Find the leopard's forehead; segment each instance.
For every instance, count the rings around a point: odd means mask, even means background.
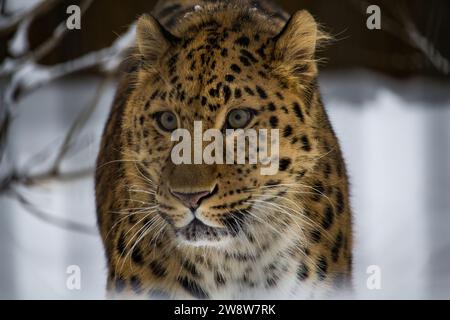
[[[214,25],[204,27],[199,33],[185,35],[181,44],[166,54],[161,63],[161,78],[165,78],[160,85],[161,90],[168,91],[166,99],[179,114],[187,118],[201,119],[207,121],[213,121],[216,115],[234,107],[260,105],[267,102],[269,92],[283,90],[282,85],[278,79],[270,76],[270,54],[273,46],[270,33],[257,32],[247,29],[237,29]]]

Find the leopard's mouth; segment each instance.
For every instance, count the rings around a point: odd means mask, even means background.
[[[191,245],[198,246],[218,245],[218,243],[222,242],[230,236],[229,232],[227,228],[219,228],[210,226],[195,218],[187,225],[183,227],[176,230],[176,234],[179,239],[186,243]]]

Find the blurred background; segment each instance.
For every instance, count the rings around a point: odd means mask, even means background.
[[[355,237],[355,285],[357,298],[418,299],[450,299],[450,41],[450,2],[443,0],[392,0],[378,1],[287,0],[278,2],[290,13],[307,8],[335,38],[334,42],[319,55],[325,59],[321,65],[320,80],[324,102],[341,143],[350,175]],[[133,23],[140,14],[151,11],[156,1],[85,0],[81,1],[49,0],[0,0],[0,299],[104,299],[106,271],[101,243],[95,225],[93,170],[101,134],[112,100],[118,75],[117,68],[126,48],[133,42]],[[82,10],[81,30],[66,29],[67,6],[77,4]],[[381,8],[381,30],[369,30],[366,25],[368,6],[374,4]],[[80,266],[82,288],[73,291],[66,285],[70,265]],[[372,291],[367,285],[368,267],[376,265],[381,272],[381,287]]]

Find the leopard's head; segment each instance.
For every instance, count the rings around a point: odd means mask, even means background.
[[[140,62],[133,91],[127,104],[123,126],[127,143],[123,151],[124,157],[130,161],[126,172],[135,206],[155,214],[152,222],[169,231],[177,242],[193,246],[230,246],[237,241],[253,243],[271,234],[299,233],[298,227],[303,221],[302,196],[310,191],[302,180],[312,168],[323,151],[319,142],[321,138],[320,128],[327,127],[319,111],[314,111],[317,69],[315,55],[318,44],[324,38],[311,15],[303,10],[294,14],[283,28],[272,26],[267,18],[251,11],[236,10],[233,14],[223,15],[219,12],[200,12],[191,14],[181,28],[170,32],[151,16],[142,16],[137,23],[136,57]],[[265,130],[278,129],[279,140],[278,150],[266,149],[276,167],[274,174],[261,174],[268,163],[251,163],[247,156],[245,163],[205,163],[204,159],[195,164],[196,152],[203,153],[210,142],[204,141],[198,145],[193,142],[195,121],[201,124],[202,130],[215,129],[222,133],[224,143],[228,138],[226,129],[253,129],[259,134]],[[183,142],[170,139],[175,131],[190,133],[190,139],[182,139],[186,148],[192,142],[190,151],[175,153],[191,159],[191,163],[175,163],[172,150]],[[268,131],[267,142],[272,138],[272,131]],[[215,156],[220,150],[210,153]]]

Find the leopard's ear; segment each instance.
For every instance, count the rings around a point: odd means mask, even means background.
[[[317,23],[311,15],[306,10],[301,10],[292,15],[280,33],[272,39],[275,41],[274,56],[274,60],[277,65],[277,69],[288,77],[297,76],[306,76],[311,75],[316,72],[315,59],[316,50],[319,44],[329,38],[326,34],[319,30]]]
[[[136,33],[136,41],[138,52],[141,56],[142,60],[148,63],[154,62],[160,57],[172,46],[176,45],[181,40],[172,34],[159,23],[159,21],[150,15],[142,15],[137,22]]]

